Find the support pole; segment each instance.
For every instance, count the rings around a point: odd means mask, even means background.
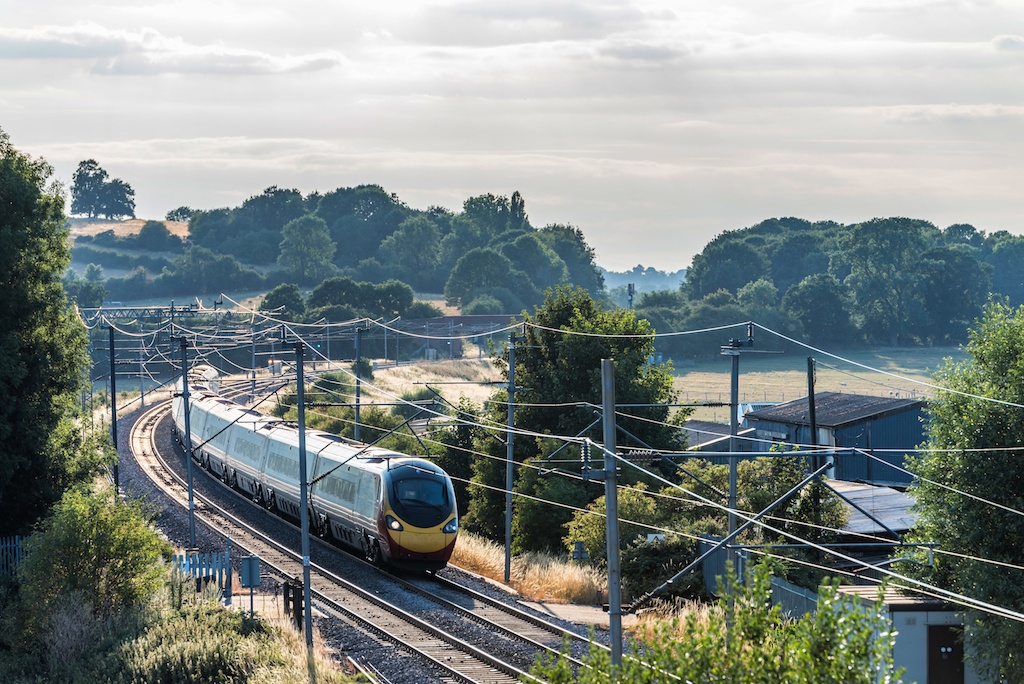
[[[139,377],[140,381],[140,406],[145,407],[145,388],[144,384],[145,380],[144,356],[145,352],[145,341],[143,337],[140,337],[140,354],[139,363],[140,373]]]
[[[301,341],[295,343],[297,378],[297,404],[299,431],[300,509],[301,527],[301,550],[303,562],[303,589],[304,627],[307,650],[311,655],[313,650],[312,627],[312,614],[310,580],[309,522],[308,491],[308,481],[305,430],[304,399],[304,382],[303,367],[304,346]]]
[[[185,454],[187,470],[188,501],[189,517],[190,550],[196,550],[195,531],[194,504],[192,464],[192,448],[190,426],[189,385],[188,381],[187,340],[183,336],[180,340],[180,347],[182,368],[181,372],[183,388],[182,392],[184,416],[185,438]]]
[[[362,328],[357,326],[355,329],[355,412],[354,439],[360,441],[360,401],[361,379],[361,338]]]
[[[505,531],[505,559],[504,578],[505,584],[510,584],[511,564],[512,507],[513,472],[514,454],[514,406],[515,384],[515,348],[516,336],[514,330],[510,332],[509,346],[508,385],[507,393],[508,397],[508,427],[506,449],[506,481],[505,488],[506,492]]]
[[[810,426],[810,444],[815,453],[813,457],[813,470],[819,469],[823,460],[822,456],[817,450],[818,443],[817,436],[817,427],[815,407],[815,363],[813,357],[807,357],[808,408],[808,414]],[[821,500],[819,487],[812,485],[812,505],[814,529],[812,533],[815,541],[820,540],[821,508]]]
[[[617,495],[616,456],[617,452],[616,437],[614,361],[610,359],[601,359],[603,411],[605,496],[606,500],[606,531],[608,566],[608,593],[611,660],[613,668],[621,666],[622,652],[621,587],[619,533]]]
[[[119,492],[119,461],[117,431],[116,396],[116,385],[114,335],[114,326],[108,326],[109,338],[110,380],[111,424],[111,443],[115,452],[115,459],[112,468],[112,472],[115,492]]]
[[[738,406],[739,350],[732,350],[731,356],[730,402],[729,477],[729,499],[728,530],[730,534],[736,530],[737,485],[738,447]],[[735,568],[736,564],[736,552],[731,548],[728,555]]]
[[[255,385],[256,375],[256,347],[255,324],[254,319],[251,325],[252,344],[251,347],[251,369],[250,402],[251,403],[255,401],[256,384]]]

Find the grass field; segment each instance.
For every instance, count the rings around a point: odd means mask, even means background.
[[[948,358],[958,361],[965,357],[960,347],[935,348],[880,348],[836,353],[842,360],[818,354],[767,354],[745,353],[740,356],[739,397],[741,402],[780,402],[793,400],[807,395],[807,356],[814,356],[817,365],[815,392],[844,392],[878,396],[923,397],[931,395],[931,390],[921,383],[932,383],[932,373]],[[721,356],[674,369],[674,385],[681,403],[688,403],[729,401],[731,366],[731,358]],[[698,408],[693,418],[728,423],[728,408]]]

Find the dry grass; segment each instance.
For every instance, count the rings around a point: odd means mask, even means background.
[[[510,580],[511,588],[518,591],[525,599],[555,601],[591,605],[599,603],[607,583],[607,577],[587,565],[582,567],[551,555],[536,553],[528,553],[512,558]],[[504,581],[504,546],[467,533],[461,532],[452,559],[454,565],[499,582]]]
[[[722,608],[715,604],[687,599],[677,598],[676,599],[655,601],[650,608],[639,613],[636,625],[630,630],[633,635],[641,640],[650,639],[668,623],[678,620],[677,633],[683,635],[682,622],[688,618],[694,621],[698,627],[698,631],[709,628],[714,618],[721,621]]]
[[[108,230],[113,230],[115,235],[119,237],[138,234],[147,220],[143,219],[133,219],[125,221],[107,221],[100,219],[90,219],[74,218],[69,220],[69,227],[71,238],[85,235],[94,236]],[[188,236],[188,226],[187,222],[161,221],[173,235],[184,238]]]
[[[499,378],[489,359],[482,359],[446,360],[380,368],[374,374],[373,385],[393,396],[401,396],[408,392],[413,392],[429,384],[436,389],[449,401],[457,404],[460,397],[465,397],[477,405],[481,405],[496,389],[488,383]]]

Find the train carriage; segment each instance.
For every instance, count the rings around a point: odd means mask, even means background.
[[[306,430],[307,481],[310,485],[307,514],[313,530],[320,536],[360,551],[371,561],[399,567],[434,570],[445,567],[454,548],[458,530],[457,509],[452,481],[442,469],[423,459],[368,446],[315,430]],[[299,483],[299,431],[294,423],[266,416],[223,398],[210,389],[217,376],[201,366],[190,375],[189,423],[194,457],[211,472],[275,512],[297,520],[301,514]],[[184,399],[178,391],[172,409],[175,435],[184,435]]]

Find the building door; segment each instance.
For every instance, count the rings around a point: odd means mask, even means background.
[[[927,684],[964,684],[964,656],[963,645],[959,638],[959,627],[951,625],[928,625],[928,639]]]

